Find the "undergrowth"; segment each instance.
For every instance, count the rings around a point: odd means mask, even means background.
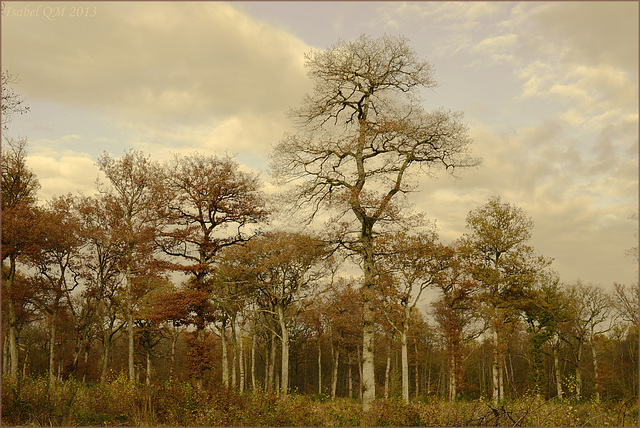
[[[532,397],[506,402],[494,407],[488,400],[465,401],[452,403],[432,398],[425,402],[414,401],[407,405],[397,400],[375,400],[369,412],[363,413],[359,400],[343,398],[332,400],[318,400],[308,396],[293,394],[283,398],[273,391],[262,390],[241,394],[234,390],[223,388],[197,388],[190,383],[172,380],[149,386],[131,382],[122,374],[104,385],[84,384],[72,379],[63,382],[51,380],[47,377],[23,378],[13,381],[3,378],[2,389],[2,425],[59,426],[492,426],[638,426],[638,398],[612,403],[545,401]]]

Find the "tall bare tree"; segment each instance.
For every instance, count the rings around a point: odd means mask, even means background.
[[[291,112],[299,130],[296,134],[286,135],[273,151],[273,171],[282,183],[293,182],[296,207],[310,208],[309,219],[313,219],[320,209],[337,207],[344,221],[358,226],[347,239],[352,242],[351,248],[361,260],[364,274],[363,332],[363,408],[368,410],[375,397],[374,345],[374,317],[373,298],[375,286],[374,236],[379,223],[398,219],[402,214],[392,209],[392,200],[396,195],[408,193],[416,184],[417,172],[433,172],[438,166],[450,170],[479,164],[468,155],[470,140],[460,114],[441,110],[426,112],[419,105],[419,89],[435,87],[431,65],[418,57],[405,38],[386,36],[375,40],[364,35],[351,42],[341,41],[324,51],[314,51],[306,56],[306,66],[315,85],[313,92],[305,97],[301,107]]]

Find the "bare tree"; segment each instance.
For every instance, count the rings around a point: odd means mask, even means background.
[[[414,172],[431,172],[439,166],[448,169],[477,165],[478,161],[468,156],[469,138],[460,114],[441,110],[427,113],[419,105],[419,89],[435,87],[431,65],[417,57],[405,38],[385,36],[378,39],[363,36],[352,42],[340,42],[324,51],[310,53],[306,58],[309,75],[315,84],[314,92],[304,98],[302,106],[291,113],[299,128],[298,133],[285,136],[273,151],[273,174],[282,183],[292,182],[295,186],[295,204],[299,209],[310,208],[309,221],[323,208],[339,208],[342,221],[359,226],[346,239],[362,262],[364,278],[363,321],[363,408],[368,409],[375,398],[374,346],[374,317],[373,298],[375,286],[374,231],[381,222],[398,220],[403,215],[392,207],[392,200],[396,195],[408,193],[416,184]]]
[[[1,111],[0,113],[2,130],[7,130],[7,125],[10,120],[12,115],[16,113],[22,114],[28,112],[29,108],[25,103],[24,98],[14,91],[12,87],[17,81],[16,76],[11,74],[7,71],[3,69],[1,76],[2,94]]]

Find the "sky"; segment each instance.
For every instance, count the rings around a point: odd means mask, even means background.
[[[462,111],[471,136],[473,154],[484,159],[480,168],[423,178],[410,202],[429,219],[435,220],[441,240],[449,243],[464,234],[466,215],[495,195],[523,209],[534,221],[531,242],[537,254],[555,259],[552,265],[566,284],[579,280],[611,289],[614,282],[629,284],[638,281],[638,261],[624,254],[638,243],[638,2],[117,2],[6,2],[2,14],[1,67],[17,77],[14,89],[24,96],[31,112],[13,117],[5,137],[29,139],[28,163],[41,182],[40,200],[69,193],[93,195],[98,174],[96,160],[104,150],[117,157],[132,147],[161,161],[177,153],[233,154],[244,169],[259,172],[267,190],[273,190],[268,167],[271,148],[293,127],[287,115],[312,88],[304,67],[304,54],[361,36],[403,35],[420,57],[432,63],[438,87],[423,91],[425,108]]]

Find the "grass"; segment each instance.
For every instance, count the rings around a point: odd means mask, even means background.
[[[83,384],[72,379],[64,382],[50,381],[47,377],[22,378],[15,382],[3,378],[2,393],[2,425],[59,426],[638,426],[638,403],[636,398],[619,403],[577,403],[539,400],[533,397],[507,402],[495,407],[485,400],[451,403],[436,399],[406,405],[396,400],[374,402],[370,412],[364,414],[358,401],[353,399],[319,400],[313,397],[293,394],[282,400],[274,391],[260,391],[242,394],[230,389],[219,388],[199,390],[190,383],[169,380],[163,383],[149,386],[129,382],[123,374],[103,386],[94,384]]]

